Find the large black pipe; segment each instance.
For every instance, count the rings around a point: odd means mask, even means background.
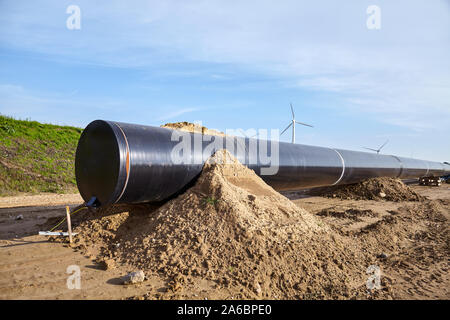
[[[77,147],[75,163],[77,185],[81,195],[85,201],[89,201],[92,197],[96,197],[98,205],[118,203],[135,203],[160,201],[168,198],[183,189],[197,177],[201,171],[206,157],[223,148],[221,144],[212,146],[212,142],[223,138],[183,132],[192,142],[186,159],[181,163],[173,158],[173,151],[180,142],[172,137],[182,134],[171,129],[114,122],[110,121],[97,120],[90,123],[82,133]],[[450,166],[442,163],[378,154],[279,142],[275,145],[263,140],[228,137],[226,148],[237,157],[239,161],[255,171],[267,183],[277,190],[288,190],[311,187],[353,183],[372,177],[384,177],[415,178],[423,176],[442,176],[450,173]],[[268,155],[276,155],[278,146],[279,160],[278,169],[275,174],[264,174],[264,168],[268,169],[269,164],[259,157],[260,151],[267,144]]]

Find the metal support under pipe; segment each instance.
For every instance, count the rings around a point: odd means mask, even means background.
[[[89,201],[92,197],[96,197],[98,206],[116,203],[136,203],[162,201],[172,196],[186,187],[200,174],[203,166],[204,152],[209,155],[222,148],[211,148],[211,142],[217,137],[183,132],[194,141],[194,135],[200,135],[200,148],[196,148],[193,143],[188,163],[175,164],[170,154],[179,142],[172,139],[173,129],[97,120],[90,123],[82,133],[77,147],[75,163],[77,185],[81,195],[85,201]],[[450,174],[450,166],[443,163],[386,155],[279,142],[279,166],[275,175],[261,175],[261,169],[268,166],[262,164],[258,156],[253,160],[260,149],[259,143],[267,142],[263,140],[240,138],[241,143],[232,141],[234,148],[227,148],[239,161],[255,171],[264,181],[277,190],[289,190],[312,187],[354,183],[368,178],[379,177],[415,178],[423,176],[441,176]],[[271,144],[267,143],[268,154],[272,153]],[[250,142],[257,144],[257,149],[252,149]]]

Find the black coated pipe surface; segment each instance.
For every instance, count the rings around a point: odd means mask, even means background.
[[[373,153],[361,152],[247,138],[209,136],[198,133],[189,133],[171,129],[99,120],[90,123],[83,132],[78,143],[75,162],[76,179],[79,192],[86,202],[96,196],[96,206],[118,203],[138,203],[162,201],[178,193],[195,180],[201,171],[205,160],[216,151],[225,148],[242,163],[255,171],[268,184],[277,190],[290,190],[313,187],[355,183],[368,178],[379,177],[416,178],[424,176],[442,176],[450,174],[450,165],[442,163]],[[178,152],[184,138],[188,143],[182,151]]]

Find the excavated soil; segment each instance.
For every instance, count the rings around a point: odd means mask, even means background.
[[[449,246],[450,188],[446,186],[437,187],[411,186],[414,190],[423,196],[423,201],[405,201],[351,200],[322,197],[303,197],[292,200],[295,205],[308,211],[294,208],[287,210],[294,221],[283,218],[276,204],[291,208],[284,198],[272,194],[269,188],[265,197],[252,190],[260,190],[258,181],[240,178],[249,176],[238,173],[239,184],[231,171],[225,175],[211,167],[209,182],[200,182],[191,190],[163,206],[137,205],[119,205],[92,212],[84,210],[72,215],[73,226],[82,233],[74,248],[70,248],[66,238],[59,238],[59,243],[48,242],[46,237],[36,235],[39,230],[49,230],[65,216],[65,206],[48,206],[44,199],[40,206],[22,207],[18,201],[14,208],[0,208],[0,299],[166,299],[309,298],[404,299],[450,299]],[[82,273],[82,290],[67,289],[67,266],[79,265]],[[139,284],[123,286],[121,277],[139,268],[144,269],[148,279]],[[374,267],[380,270],[380,289],[366,290],[366,282],[373,274]],[[227,209],[229,192],[239,204],[239,212]],[[243,222],[251,222],[255,214],[259,218],[253,229]],[[275,222],[266,221],[266,215],[257,212],[263,212],[275,216]],[[247,203],[248,195],[255,196],[254,207]],[[241,229],[233,228],[236,221],[243,221]],[[252,239],[243,237],[247,227]]]
[[[346,235],[357,237],[361,247],[370,252],[377,252],[384,253],[378,264],[383,271],[383,283],[385,290],[375,292],[373,297],[401,299],[412,297],[423,299],[431,298],[448,299],[449,268],[450,238],[448,225],[449,201],[439,202],[424,201],[410,206],[402,206],[397,210],[391,211],[381,219],[358,230],[349,231]]]
[[[57,264],[47,259],[54,254],[50,244],[43,241],[23,242],[17,237],[52,228],[65,215],[64,208],[55,208],[51,215],[37,216],[21,207],[6,210],[0,220],[0,254],[7,263],[0,266],[2,293],[0,298],[58,296],[82,298],[196,299],[448,299],[450,279],[448,258],[450,238],[448,220],[450,216],[450,188],[408,187],[394,179],[371,179],[356,185],[346,186],[322,192],[325,197],[309,196],[286,198],[267,185],[251,170],[243,166],[226,151],[220,151],[207,162],[195,184],[183,194],[161,205],[116,205],[93,211],[84,210],[72,215],[73,231],[78,232],[71,252],[61,251]],[[86,290],[81,295],[65,289],[65,265],[82,265]],[[120,276],[136,270],[143,270],[148,280],[141,284],[122,287]],[[17,277],[9,274],[16,260],[28,270],[17,287]],[[380,271],[380,287],[370,290],[366,286],[375,269]],[[53,239],[68,247],[66,238]],[[23,220],[13,219],[23,212]],[[89,259],[95,260],[95,266],[89,264]]]
[[[222,132],[211,129],[209,129],[203,126],[196,124],[188,122],[178,122],[176,123],[168,123],[161,126],[161,127],[173,129],[190,132],[199,133],[206,135],[211,135],[224,136],[226,135]]]
[[[299,207],[264,183],[253,171],[240,164],[226,151],[218,151],[205,166],[201,175],[194,186],[181,195],[158,208],[147,206],[119,206],[107,208],[85,216],[75,231],[81,233],[77,237],[77,248],[96,254],[99,261],[105,261],[104,265],[124,265],[143,270],[147,274],[158,274],[166,278],[170,294],[204,279],[215,282],[217,289],[228,288],[237,293],[235,298],[323,298],[360,298],[365,296],[364,280],[366,267],[373,262],[374,257],[366,257],[348,240],[335,233],[316,216]]]
[[[369,209],[365,210],[353,209],[354,208],[343,210],[337,210],[333,208],[326,208],[317,213],[318,216],[327,217],[333,217],[341,219],[348,219],[356,221],[362,221],[360,217],[375,217],[378,215],[374,211]]]
[[[383,200],[399,202],[397,201],[420,201],[425,199],[403,183],[400,179],[388,178],[382,177],[384,178],[371,178],[355,184],[344,185],[340,186],[325,187],[312,189],[308,192],[311,195],[329,197],[350,200]]]

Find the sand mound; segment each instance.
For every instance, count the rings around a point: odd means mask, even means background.
[[[176,123],[168,123],[161,126],[161,127],[173,129],[190,132],[199,133],[206,135],[210,135],[225,136],[225,134],[221,132],[211,129],[206,128],[206,127],[195,124],[188,122],[178,122]]]
[[[355,289],[365,285],[365,269],[369,263],[338,235],[331,232],[330,228],[317,217],[300,208],[265,184],[253,171],[242,165],[226,151],[218,151],[206,165],[195,185],[183,194],[154,210],[146,206],[116,206],[100,210],[76,228],[78,247],[98,253],[100,259],[109,260],[151,273],[158,273],[167,278],[170,292],[175,292],[181,288],[205,279],[213,281],[220,287],[228,288],[236,298],[346,298],[355,296]]]
[[[309,194],[314,195],[344,199],[359,200],[373,200],[402,201],[421,201],[425,199],[406,185],[399,179],[389,178],[373,178],[354,184],[329,187],[317,188],[310,190]]]

